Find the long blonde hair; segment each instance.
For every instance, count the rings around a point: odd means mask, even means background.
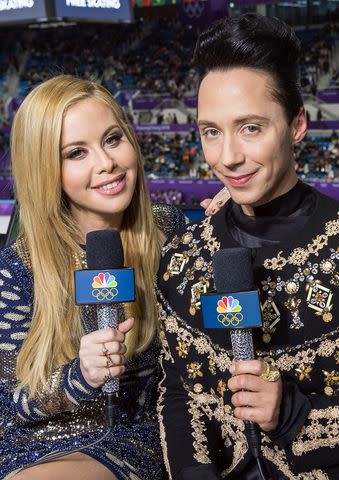
[[[125,257],[125,265],[134,267],[136,276],[136,302],[129,305],[128,313],[135,318],[135,326],[127,336],[126,342],[129,356],[147,348],[157,330],[157,319],[153,285],[154,275],[158,266],[160,247],[164,237],[155,225],[150,200],[147,192],[139,147],[134,133],[122,110],[108,91],[97,83],[65,75],[61,75],[42,83],[27,96],[16,114],[12,127],[11,148],[12,165],[16,194],[20,209],[20,233],[28,250],[34,279],[34,301],[31,325],[18,356],[16,372],[20,388],[27,388],[32,397],[36,394],[54,370],[77,356],[82,330],[79,309],[74,302],[73,272],[76,267],[76,260],[82,252],[77,240],[79,232],[62,191],[60,143],[63,119],[67,110],[76,103],[87,98],[95,98],[111,108],[118,124],[134,148],[138,159],[136,187],[130,204],[125,212],[121,229],[121,234]]]

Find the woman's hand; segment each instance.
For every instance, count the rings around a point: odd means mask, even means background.
[[[205,213],[207,216],[211,216],[218,212],[227,201],[230,197],[229,190],[225,187],[217,193],[212,199],[209,198],[205,199],[200,203],[201,207],[205,209]]]
[[[230,371],[232,375],[228,382],[228,388],[234,393],[230,399],[235,408],[234,415],[241,420],[249,420],[257,423],[262,430],[268,432],[274,430],[278,424],[282,391],[282,383],[280,377],[275,381],[264,380],[261,376],[267,372],[267,363],[261,360],[242,360],[232,364]]]
[[[117,377],[123,374],[125,370],[125,360],[126,347],[124,343],[125,339],[125,334],[133,328],[134,319],[130,318],[121,323],[117,329],[108,328],[95,331],[86,335],[81,338],[79,354],[80,360],[80,367],[83,375],[87,383],[93,387],[97,388],[103,385],[107,379]]]

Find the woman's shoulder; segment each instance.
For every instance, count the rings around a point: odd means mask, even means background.
[[[0,251],[0,271],[5,270],[13,274],[17,272],[29,274],[30,270],[31,264],[28,250],[22,237],[18,237],[14,242],[4,247]]]
[[[15,308],[16,304],[24,305],[32,303],[33,291],[33,276],[29,266],[22,255],[23,253],[28,258],[28,252],[25,252],[20,238],[13,243],[0,250],[0,291],[2,308]]]
[[[187,220],[181,209],[173,205],[159,204],[153,204],[152,207],[155,220],[156,224],[161,231],[168,237],[175,233],[175,232],[183,227],[187,222]]]

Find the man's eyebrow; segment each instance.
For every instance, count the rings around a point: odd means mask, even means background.
[[[270,120],[268,118],[260,115],[254,114],[251,114],[235,119],[233,123],[237,125],[257,121],[266,123]],[[215,122],[207,120],[199,120],[197,123],[198,127],[206,127],[206,126],[217,129],[220,128]]]
[[[214,122],[207,120],[199,120],[197,123],[198,127],[203,127],[208,126],[214,128],[219,128],[217,124]]]
[[[237,118],[234,122],[236,124],[240,124],[252,122],[256,121],[263,122],[267,123],[269,120],[267,117],[255,114],[250,114],[245,116]]]

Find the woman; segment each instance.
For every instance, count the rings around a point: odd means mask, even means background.
[[[60,479],[159,479],[164,476],[154,406],[157,378],[157,319],[152,281],[158,265],[160,247],[165,235],[157,228],[145,184],[139,148],[135,136],[122,111],[108,92],[98,84],[68,76],[59,76],[40,85],[28,95],[17,112],[12,129],[11,151],[16,192],[20,210],[20,234],[15,243],[0,252],[0,289],[2,317],[0,324],[1,379],[0,477],[19,480]],[[84,247],[87,231],[116,228],[121,232],[126,265],[134,267],[136,276],[136,302],[126,308],[126,320],[116,329],[97,330],[95,317],[88,315],[85,324],[81,321],[79,309],[74,303],[73,271],[86,265]],[[104,439],[105,428],[103,416],[104,400],[100,390],[106,379],[108,356],[110,360],[109,376],[121,377],[120,390],[119,419]],[[173,229],[184,220],[175,209],[164,208],[157,214],[165,231],[166,225]],[[82,450],[34,467],[33,463],[51,452],[72,452]]]

